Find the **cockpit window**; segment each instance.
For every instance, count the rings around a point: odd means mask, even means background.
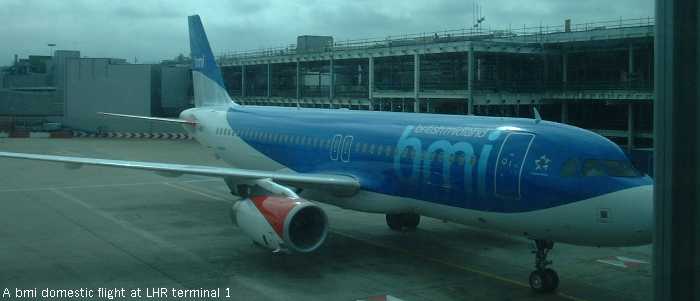
[[[599,160],[587,160],[584,162],[583,171],[583,175],[587,177],[604,176],[606,175],[605,171]]]
[[[580,162],[576,159],[569,159],[562,165],[561,172],[561,176],[564,177],[572,177],[577,176],[578,162]]]
[[[640,176],[639,172],[628,163],[624,161],[618,161],[606,160],[601,162],[606,168],[608,175],[616,177],[636,177]]]
[[[583,174],[588,177],[601,176],[624,177],[638,177],[640,176],[639,172],[632,167],[628,162],[615,160],[585,160],[583,168]]]

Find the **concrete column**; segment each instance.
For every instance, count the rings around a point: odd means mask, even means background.
[[[371,101],[373,99],[374,81],[374,58],[370,56],[368,62],[368,97]]]
[[[635,72],[634,68],[635,60],[634,53],[634,49],[632,45],[629,45],[628,52],[628,84],[629,88],[633,88],[632,87],[633,82],[632,81],[634,72]]]
[[[301,76],[301,68],[300,63],[298,60],[296,63],[296,98],[299,99],[301,98],[301,85],[302,81]]]
[[[569,106],[568,102],[564,101],[561,104],[561,123],[568,123],[568,112]]]
[[[543,85],[547,85],[549,82],[549,55],[548,55],[545,53],[544,52],[542,56],[543,62],[543,66],[542,81]],[[549,87],[545,87],[545,89],[547,88]]]
[[[700,300],[700,229],[700,150],[700,105],[697,101],[700,97],[700,50],[697,42],[699,24],[697,1],[675,0],[656,0],[655,50],[654,132],[654,209],[655,221],[653,254],[654,300]]]
[[[241,65],[241,97],[245,97],[246,95],[246,85],[245,76],[246,70],[245,65]]]
[[[567,73],[568,67],[568,53],[564,52],[562,54],[562,78],[563,88],[565,89],[567,88],[568,78],[568,71]]]
[[[269,99],[271,96],[271,65],[269,62],[267,65],[267,83],[266,90],[267,88],[266,94]]]
[[[467,86],[468,93],[467,108],[467,115],[474,115],[474,88],[473,86],[475,78],[476,68],[476,60],[474,51],[472,46],[468,53],[468,60],[467,65],[468,63]]]
[[[628,107],[628,130],[627,145],[628,151],[631,151],[634,147],[634,138],[635,134],[634,121],[635,117],[634,113],[634,104],[629,102]]]
[[[335,83],[334,64],[334,61],[332,57],[329,62],[329,74],[330,78],[329,81],[329,97],[330,99],[334,99],[335,95],[335,91],[334,87]]]
[[[420,88],[420,55],[418,54],[414,54],[414,112],[418,113],[419,111],[420,113],[420,100],[419,96]]]

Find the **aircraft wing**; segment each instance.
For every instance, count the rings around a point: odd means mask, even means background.
[[[133,169],[150,170],[164,176],[175,177],[185,174],[225,178],[231,178],[238,181],[269,179],[279,184],[308,189],[321,189],[343,195],[352,195],[359,190],[360,184],[358,180],[350,176],[327,174],[317,174],[287,173],[241,169],[225,167],[148,162],[77,157],[7,152],[0,152],[0,157],[9,158],[35,160],[66,163],[67,168],[75,169],[87,165],[91,165]]]

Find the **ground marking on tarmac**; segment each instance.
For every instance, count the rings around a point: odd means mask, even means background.
[[[331,232],[341,236],[362,242],[377,247],[401,253],[418,258],[440,264],[465,271],[475,273],[484,277],[501,281],[521,287],[530,288],[528,284],[515,280],[507,278],[491,273],[467,266],[459,265],[443,260],[426,256],[403,249],[394,247],[368,240],[355,237],[355,236],[333,230]],[[578,298],[561,292],[557,292],[557,296],[574,301],[585,301],[585,299]]]
[[[194,253],[167,241],[146,231],[140,229],[127,222],[120,220],[109,214],[72,195],[57,189],[51,189],[52,192],[69,201],[71,201],[83,207],[106,220],[110,221],[123,228],[138,235],[143,238],[156,244],[161,248],[176,251],[201,265],[209,265],[207,262]],[[179,281],[171,277],[164,272],[148,263],[133,255],[109,241],[105,240],[109,243],[128,254],[172,280],[179,283]],[[91,231],[81,225],[82,227],[98,237],[103,239]],[[72,221],[79,225],[76,221]]]
[[[406,250],[390,246],[364,239],[358,238],[352,235],[340,232],[336,230],[331,230],[332,233],[377,247],[394,251],[397,251],[408,255],[437,263],[470,272],[475,273],[488,278],[498,280],[518,286],[528,288],[530,288],[528,284],[518,281],[503,277],[487,272],[482,271],[474,268],[458,265],[445,261],[410,252]],[[168,183],[165,183],[166,185],[178,188],[183,190],[210,198],[214,200],[229,202],[221,198],[192,189],[185,188]],[[557,296],[574,301],[585,301],[585,300],[562,293],[558,291]],[[387,299],[385,300],[402,300],[400,299]],[[375,300],[369,298],[365,300]]]
[[[402,301],[404,300],[390,295],[378,295],[376,296],[372,296],[362,299],[358,299],[355,301]]]
[[[212,199],[219,201],[230,203],[230,201],[223,198],[206,193],[193,189],[188,188],[181,186],[176,185],[172,183],[166,182],[162,184],[168,186],[188,192],[203,196]]]
[[[603,259],[596,260],[597,262],[615,266],[623,268],[636,268],[643,264],[647,264],[650,262],[644,261],[622,256],[614,256]]]

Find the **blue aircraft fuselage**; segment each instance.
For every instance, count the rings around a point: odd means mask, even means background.
[[[629,160],[617,145],[595,133],[575,127],[547,121],[537,122],[533,119],[337,110],[303,108],[299,109],[247,106],[237,106],[229,109],[226,117],[233,133],[265,156],[297,172],[347,174],[358,178],[364,190],[474,210],[497,212],[526,212],[554,207],[629,188],[651,184],[650,178],[630,172]]]

